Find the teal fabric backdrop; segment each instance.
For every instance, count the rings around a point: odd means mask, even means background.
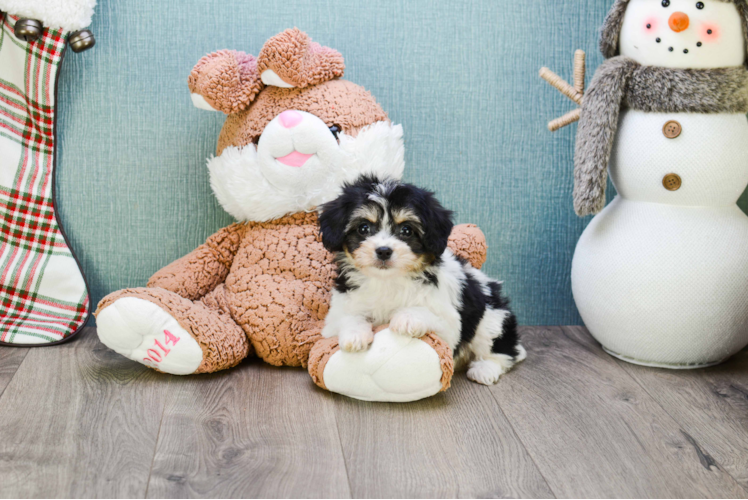
[[[58,200],[61,218],[91,286],[94,302],[112,290],[143,285],[153,272],[198,246],[214,231],[232,222],[211,195],[205,161],[213,153],[224,116],[193,109],[185,82],[189,72],[201,56],[217,49],[230,48],[257,54],[268,37],[295,25],[319,42],[337,49],[346,57],[346,78],[370,89],[394,122],[403,123],[406,139],[407,180],[434,189],[445,204],[456,211],[458,221],[479,223],[490,243],[486,272],[503,280],[522,324],[580,324],[570,289],[570,265],[576,241],[588,221],[576,218],[572,208],[572,155],[576,125],[551,135],[545,123],[571,109],[572,104],[536,76],[544,64],[570,79],[574,49],[587,50],[591,70],[602,61],[596,49],[597,33],[611,0],[427,0],[415,1],[393,0],[244,0],[198,1],[100,0],[91,28],[98,40],[94,50],[79,55],[69,53],[63,68],[60,93]]]

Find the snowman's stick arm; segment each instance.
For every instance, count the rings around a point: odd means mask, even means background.
[[[561,117],[549,122],[548,127],[549,131],[554,132],[562,128],[575,122],[579,121],[581,114],[581,108],[576,108],[578,109],[573,110]]]
[[[577,89],[569,84],[554,72],[544,66],[540,71],[540,76],[552,86],[557,89],[563,94],[576,103],[581,105],[583,96]]]
[[[583,95],[585,90],[586,62],[586,53],[582,50],[576,50],[574,58],[574,87],[577,92]]]
[[[574,55],[573,86],[568,83],[558,75],[546,67],[540,69],[539,76],[571,100],[580,106],[580,108],[574,110],[561,117],[549,122],[548,127],[550,131],[554,132],[570,124],[580,120],[581,112],[585,91],[586,61],[586,56],[585,52],[581,50],[577,50]]]

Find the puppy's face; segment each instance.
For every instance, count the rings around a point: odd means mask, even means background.
[[[371,201],[359,207],[352,213],[347,224],[344,250],[348,259],[352,261],[353,265],[366,274],[372,274],[390,271],[397,274],[404,274],[418,272],[435,260],[436,256],[426,250],[423,244],[422,237],[424,230],[422,221],[413,210],[403,207],[389,207],[385,198]]]
[[[343,254],[344,261],[368,276],[403,275],[418,273],[436,261],[444,251],[452,228],[451,213],[443,208],[431,193],[407,184],[365,177],[353,184],[345,187],[341,197],[323,206],[320,221],[323,242],[328,250]]]

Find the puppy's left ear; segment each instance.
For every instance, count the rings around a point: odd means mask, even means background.
[[[323,205],[319,209],[319,220],[320,232],[323,244],[326,249],[331,252],[341,252],[344,250],[345,230],[348,221],[349,207],[350,204],[345,195]]]
[[[453,213],[449,210],[445,209],[432,193],[427,193],[422,204],[420,216],[424,231],[422,239],[424,246],[428,252],[436,256],[441,256],[447,247],[448,242],[453,226],[452,217]]]

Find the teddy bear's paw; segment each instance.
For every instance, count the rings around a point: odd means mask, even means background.
[[[203,361],[203,350],[195,339],[169,314],[163,309],[150,301],[134,297],[122,297],[98,312],[97,319],[97,333],[102,343],[116,352],[128,358],[163,372],[176,375],[185,375],[194,373]]]
[[[374,336],[371,325],[363,325],[354,330],[348,330],[340,333],[339,338],[340,347],[347,352],[358,352],[365,351],[374,340]]]
[[[448,241],[449,247],[455,255],[470,263],[475,269],[481,269],[486,260],[487,254],[487,245],[484,233],[475,224],[463,224],[454,227]]]
[[[323,339],[312,351],[309,364],[310,373],[317,384],[330,391],[360,400],[386,402],[410,402],[432,396],[447,388],[452,375],[452,358],[448,346],[432,335],[418,339],[393,333],[389,328],[377,333],[370,348],[361,352],[347,352],[336,347],[335,338]]]

